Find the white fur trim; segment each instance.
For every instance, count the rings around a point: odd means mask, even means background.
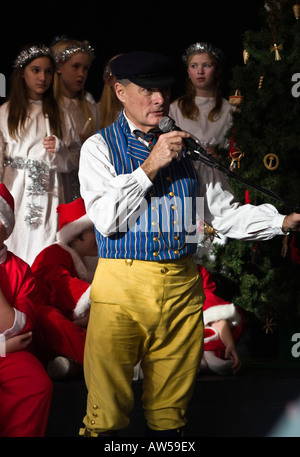
[[[89,286],[86,291],[82,294],[76,305],[75,309],[73,311],[73,315],[74,319],[76,319],[85,315],[86,311],[89,309],[91,304],[90,295],[91,286]]]
[[[15,312],[15,316],[13,325],[10,329],[6,329],[3,333],[3,334],[7,340],[8,339],[21,333],[24,328],[26,324],[26,315],[22,312],[15,308],[13,308]]]
[[[234,327],[238,325],[241,321],[241,317],[233,303],[229,304],[225,304],[213,306],[203,311],[203,317],[205,326],[210,323],[218,321],[223,319],[228,321],[229,325]]]
[[[59,232],[58,230],[56,237],[57,241],[63,243],[67,244],[68,243],[78,235],[88,228],[92,228],[93,224],[87,215],[85,213],[85,215],[78,219],[63,226]]]
[[[206,363],[209,370],[216,374],[220,375],[225,376],[233,372],[232,371],[233,360],[229,359],[222,359],[216,356],[213,351],[204,351],[203,358],[204,358]]]
[[[12,232],[13,228],[14,228],[15,220],[14,212],[12,210],[10,206],[5,199],[1,196],[0,197],[0,220],[4,226],[5,228],[7,237],[9,237]]]

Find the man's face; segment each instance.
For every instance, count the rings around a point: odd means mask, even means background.
[[[146,133],[153,128],[158,126],[159,122],[163,117],[168,115],[170,100],[170,88],[144,88],[132,83],[125,85],[118,82],[115,85],[116,95],[123,104],[125,109],[126,116],[140,129]]]

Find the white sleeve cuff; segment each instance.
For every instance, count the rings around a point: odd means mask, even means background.
[[[139,167],[133,171],[132,174],[136,180],[140,185],[143,189],[145,193],[153,186],[153,183],[152,182],[144,171],[141,167]]]
[[[77,319],[84,316],[89,309],[91,304],[90,295],[91,286],[89,286],[86,290],[81,296],[77,303],[75,308],[73,312],[73,319]]]
[[[284,232],[282,231],[282,227],[284,219],[286,216],[279,213],[276,213],[273,220],[273,225],[276,231],[277,229],[278,233],[278,235],[284,235]]]
[[[25,326],[26,322],[26,315],[22,312],[14,308],[15,313],[15,317],[13,325],[10,329],[4,330],[3,334],[6,340],[21,333]]]

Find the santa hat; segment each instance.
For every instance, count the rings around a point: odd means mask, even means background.
[[[77,236],[85,230],[93,227],[93,224],[87,215],[84,202],[82,198],[78,198],[70,203],[64,204],[60,204],[57,208],[57,212],[59,215],[59,230],[57,234],[57,241],[62,243],[67,244],[71,241]]]
[[[5,185],[5,184],[1,183],[0,186],[0,222],[4,225],[6,232],[8,238],[12,232],[15,223],[14,208],[14,199],[13,197]]]
[[[211,341],[216,340],[220,338],[219,333],[216,329],[210,326],[205,326],[204,331],[204,344],[208,343]]]

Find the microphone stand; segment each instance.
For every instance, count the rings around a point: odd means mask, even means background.
[[[295,205],[282,199],[282,198],[272,191],[263,187],[257,185],[249,182],[245,179],[236,174],[226,167],[219,163],[215,160],[210,160],[206,155],[206,158],[200,155],[200,153],[196,151],[187,150],[185,154],[195,161],[200,161],[206,165],[210,167],[214,168],[220,171],[228,177],[240,182],[247,186],[267,195],[290,208],[292,212],[300,213],[300,208],[299,204],[295,209]]]

